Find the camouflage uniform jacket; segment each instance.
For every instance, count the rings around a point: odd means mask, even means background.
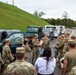
[[[4,45],[2,53],[2,58],[4,62],[8,63],[14,60],[14,58],[11,53],[10,47],[6,45]]]
[[[76,75],[76,66],[72,68],[69,74],[70,75]]]
[[[36,52],[34,51],[39,51],[39,45],[38,47],[39,41],[38,39],[34,39],[32,40],[33,46],[33,51]]]
[[[31,51],[31,47],[30,49],[29,45],[23,45],[24,49],[25,47],[25,52],[26,52],[30,53]]]
[[[23,45],[24,49],[25,47],[25,53],[26,51],[25,55],[26,54],[24,58],[27,62],[29,57],[30,56],[31,50],[32,49],[28,46],[30,45]]]
[[[42,38],[43,42],[42,47],[43,49],[47,47],[50,47],[50,39],[48,37],[44,37]]]
[[[64,54],[65,53],[69,51],[68,49],[68,45],[69,44],[65,43],[63,49]]]
[[[32,41],[34,47],[35,47],[39,44],[39,40],[34,38]]]
[[[37,75],[37,73],[35,69],[32,64],[29,63],[24,61],[25,60],[16,60],[16,61],[12,63],[9,65],[8,66],[4,72],[4,75]]]
[[[63,50],[64,45],[64,41],[60,40],[62,41],[58,41],[56,45],[56,46],[59,51],[62,50]]]

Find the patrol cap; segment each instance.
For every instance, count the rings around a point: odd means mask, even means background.
[[[25,51],[24,47],[17,47],[16,49],[16,53],[25,53]]]
[[[47,33],[44,33],[44,35],[47,35]]]
[[[68,42],[75,42],[73,41],[75,40],[72,39],[68,40]]]
[[[62,35],[60,36],[63,38],[66,36]]]
[[[36,34],[34,35],[38,37],[38,34]]]
[[[4,41],[7,42],[11,40],[9,38]]]
[[[69,41],[68,39],[68,44],[75,44],[74,40],[70,39]]]
[[[65,33],[65,35],[69,35],[69,33]]]

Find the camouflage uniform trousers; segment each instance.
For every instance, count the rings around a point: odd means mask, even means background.
[[[5,64],[1,66],[1,71],[0,75],[3,75],[4,71],[10,63],[9,62],[5,62]]]
[[[33,65],[39,56],[39,48],[38,47],[34,47],[33,50]]]
[[[29,55],[28,62],[32,63],[33,56],[33,52],[32,51]]]

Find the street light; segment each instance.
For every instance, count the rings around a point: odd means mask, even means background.
[[[12,0],[12,5],[14,5],[14,0]]]

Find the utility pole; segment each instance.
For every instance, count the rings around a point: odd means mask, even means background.
[[[14,0],[12,0],[12,5],[14,5]]]

